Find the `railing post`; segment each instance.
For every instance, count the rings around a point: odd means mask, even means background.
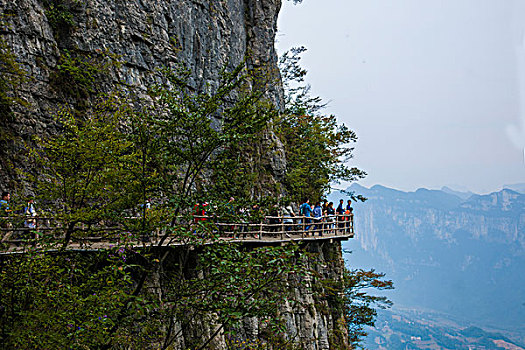
[[[306,226],[306,221],[304,217],[305,216],[301,216],[302,226],[302,238],[306,237],[305,236]]]
[[[280,217],[281,225],[281,240],[283,240],[285,226],[284,228],[284,218],[282,217]]]
[[[262,240],[263,228],[263,222],[261,219],[259,229],[259,239]]]

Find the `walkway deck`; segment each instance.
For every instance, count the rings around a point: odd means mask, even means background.
[[[197,220],[207,220],[206,224],[210,229],[210,236],[204,236],[190,235],[183,239],[174,235],[168,235],[163,232],[153,232],[144,239],[131,239],[126,242],[127,246],[139,248],[153,248],[215,244],[219,242],[232,242],[250,245],[274,245],[285,244],[290,242],[333,241],[347,240],[355,236],[353,214],[336,217],[325,217],[321,222],[315,222],[312,218],[294,217],[290,224],[290,218],[280,217],[266,217],[259,223],[236,222],[230,223],[212,222],[211,218],[197,216]],[[49,226],[49,219],[39,218],[37,224],[37,229],[31,229],[27,227],[16,227],[12,223],[10,228],[0,228],[2,235],[2,245],[0,245],[0,255],[25,253],[29,249],[44,249],[48,251],[58,250],[64,240],[62,232],[63,226]],[[66,251],[94,251],[111,248],[123,244],[122,238],[126,236],[122,228],[97,226],[96,229],[85,230],[79,229],[80,233],[89,231],[90,235],[74,235],[67,246]],[[185,224],[190,233],[196,222]],[[96,231],[102,235],[93,235]]]

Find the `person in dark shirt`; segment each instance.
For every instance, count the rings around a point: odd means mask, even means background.
[[[328,205],[328,200],[324,199],[323,202],[322,207],[322,211],[323,215],[326,215],[326,213]]]
[[[0,216],[8,216],[8,215],[11,211],[9,207],[10,193],[8,192],[2,192],[2,194],[0,202]]]
[[[343,230],[344,228],[344,216],[345,210],[344,205],[344,201],[345,200],[341,199],[339,204],[336,210],[337,215],[338,213],[337,219],[338,225],[337,225],[340,230]]]
[[[345,213],[347,214],[351,214],[353,211],[353,209],[351,205],[352,201],[349,199],[347,202],[346,210]]]

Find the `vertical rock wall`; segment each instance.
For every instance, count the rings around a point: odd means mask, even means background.
[[[344,310],[339,308],[328,295],[332,293],[326,289],[326,281],[341,281],[343,277],[344,264],[340,242],[308,243],[306,247],[309,252],[313,253],[316,258],[311,265],[311,269],[315,271],[315,277],[302,288],[294,290],[295,296],[305,306],[299,309],[289,308],[287,312],[287,326],[289,334],[297,334],[296,339],[303,349],[315,350],[336,349],[336,343],[346,342],[347,336],[342,323],[344,318]]]
[[[8,151],[0,155],[0,181],[2,187],[9,188],[15,185],[14,167],[24,166],[19,156],[24,141],[30,140],[31,136],[52,134],[56,132],[52,115],[63,103],[77,103],[79,91],[65,91],[56,85],[56,74],[60,59],[68,53],[81,54],[96,61],[108,54],[115,55],[123,64],[104,75],[104,81],[93,86],[96,92],[107,91],[116,86],[125,87],[140,95],[155,83],[155,70],[164,67],[174,67],[181,63],[191,70],[190,84],[196,91],[213,90],[218,84],[221,70],[234,67],[248,57],[248,65],[253,68],[264,67],[273,75],[269,88],[268,96],[275,104],[278,109],[282,108],[282,87],[277,67],[277,58],[274,46],[277,18],[281,5],[281,0],[228,0],[214,1],[194,0],[134,0],[128,1],[105,0],[0,0],[0,13],[7,24],[0,33],[29,77],[26,83],[19,86],[17,94],[26,104],[14,106],[14,120],[0,120],[1,132],[10,134],[12,142],[0,146]],[[274,175],[278,177],[283,174],[286,164],[283,150],[270,130],[267,136],[268,144],[274,148],[269,151]],[[65,24],[55,17],[68,15],[70,24]],[[59,11],[50,11],[50,4],[63,4]]]
[[[310,257],[307,268],[313,271],[313,277],[302,280],[299,287],[291,287],[297,283],[282,286],[283,291],[292,288],[290,299],[282,301],[280,314],[284,317],[286,328],[286,337],[293,343],[296,348],[308,350],[349,349],[347,332],[344,327],[344,309],[341,303],[335,301],[337,291],[332,289],[335,284],[342,283],[344,265],[340,242],[319,241],[305,243],[304,249]],[[219,326],[209,321],[214,319],[213,315],[202,315],[203,319],[208,321],[197,320],[193,325],[182,330],[174,341],[174,349],[181,350],[188,346],[192,338],[203,339],[208,339]],[[261,321],[256,318],[243,319],[241,328],[235,330],[234,335],[236,339],[242,339],[250,342],[265,341],[265,328]],[[157,290],[161,300],[163,294],[169,294],[164,287],[170,285],[170,281],[165,280],[179,260],[182,253],[174,249],[162,267],[163,272],[153,277],[149,282],[150,287]],[[227,350],[227,340],[225,335],[221,333],[210,344],[211,349]],[[189,260],[195,262],[199,253],[194,253]],[[291,280],[302,277],[290,276]]]

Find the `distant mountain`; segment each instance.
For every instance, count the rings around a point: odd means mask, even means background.
[[[481,326],[516,330],[525,333],[525,195],[509,189],[485,195],[464,195],[449,191],[420,189],[414,192],[404,192],[378,185],[368,188],[354,184],[348,190],[367,197],[367,202],[354,204],[356,238],[345,243],[344,248],[353,252],[347,256],[350,266],[375,268],[386,273],[394,282],[396,288],[391,295],[394,302],[407,307],[434,310],[452,315]],[[342,195],[334,193],[330,198],[335,203]]]
[[[505,185],[502,187],[505,189],[510,189],[520,193],[525,194],[525,183],[517,183],[519,184],[515,184]]]
[[[455,195],[461,198],[461,199],[465,200],[471,197],[474,193],[470,191],[465,192],[459,191],[454,190],[446,186],[443,186],[440,190],[446,193]]]

